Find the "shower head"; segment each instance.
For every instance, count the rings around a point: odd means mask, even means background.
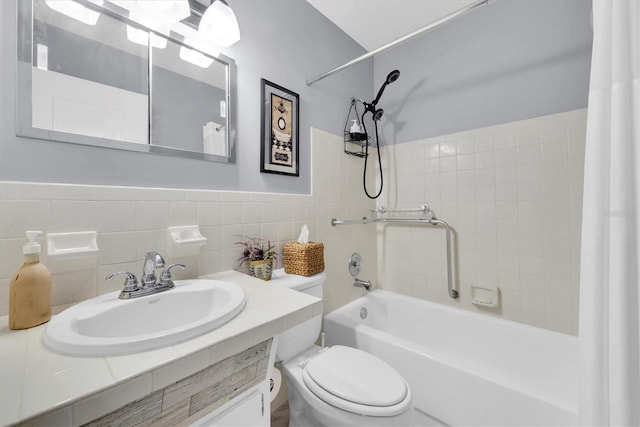
[[[390,84],[394,82],[398,79],[400,75],[400,71],[398,70],[392,70],[387,76],[385,81],[379,90],[375,99],[372,103],[374,107],[378,102],[384,91],[384,90],[388,84]]]
[[[386,79],[386,83],[389,84],[394,82],[398,79],[400,75],[400,71],[398,70],[393,70],[393,71],[389,73]]]
[[[372,117],[374,121],[379,121],[382,117],[384,113],[383,109],[378,109],[373,112],[373,116]]]

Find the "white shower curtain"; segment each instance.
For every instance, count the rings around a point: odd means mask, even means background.
[[[640,178],[640,0],[593,0],[594,40],[588,110],[583,208],[579,334],[581,362],[580,419],[582,425],[640,425],[640,364],[639,351],[640,333],[639,308]]]

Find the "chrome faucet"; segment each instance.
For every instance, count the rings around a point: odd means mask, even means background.
[[[129,299],[165,291],[174,287],[171,274],[171,269],[176,268],[184,269],[186,265],[180,264],[171,264],[165,268],[165,262],[162,256],[157,251],[151,251],[146,254],[145,260],[143,266],[143,273],[140,286],[135,275],[129,272],[118,272],[107,275],[106,280],[110,280],[119,275],[124,275],[127,277],[124,287],[119,296],[120,299]],[[155,273],[156,268],[164,268],[160,276],[159,281]]]
[[[361,287],[365,289],[366,291],[370,291],[372,287],[372,285],[370,281],[361,280],[357,278],[354,278],[353,286],[357,287]]]
[[[145,260],[143,266],[143,274],[141,280],[143,289],[144,287],[155,286],[157,283],[157,278],[155,272],[155,268],[162,268],[165,266],[165,262],[162,256],[156,251],[147,252]]]

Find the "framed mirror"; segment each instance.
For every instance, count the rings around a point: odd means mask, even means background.
[[[18,46],[17,135],[55,141],[224,162],[234,162],[235,127],[233,111],[233,95],[235,91],[235,63],[231,58],[197,49],[187,42],[185,36],[173,30],[161,33],[146,28],[130,17],[128,11],[110,3],[89,1],[26,0],[18,2]],[[62,3],[72,4],[76,11],[59,10]]]

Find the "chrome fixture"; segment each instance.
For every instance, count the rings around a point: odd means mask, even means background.
[[[165,263],[163,257],[156,251],[147,252],[143,268],[143,274],[140,286],[135,275],[132,273],[124,271],[112,273],[107,276],[105,280],[110,281],[115,277],[121,275],[127,276],[124,287],[119,296],[120,299],[129,299],[162,292],[170,289],[174,287],[171,274],[173,268],[185,269],[185,265],[181,264],[172,264],[165,268]],[[155,272],[156,268],[164,268],[158,281]]]
[[[448,286],[448,293],[451,298],[457,299],[459,296],[459,291],[453,288],[453,278],[451,234],[452,234],[450,226],[444,221],[439,219],[432,215],[431,218],[400,218],[378,217],[368,218],[364,217],[356,220],[339,220],[334,218],[330,221],[332,226],[357,224],[380,223],[418,224],[435,225],[445,227],[446,235],[446,255]],[[387,209],[381,206],[371,211],[378,215],[388,212],[421,212],[426,215],[429,212],[433,213],[426,204],[417,209],[405,210],[393,210]]]
[[[361,287],[365,289],[366,291],[370,291],[372,286],[371,282],[369,281],[361,280],[357,278],[354,278],[353,286],[357,287]]]
[[[350,274],[354,277],[353,286],[357,287],[361,287],[368,291],[370,291],[372,287],[371,281],[362,280],[357,278],[357,275],[361,272],[361,267],[362,257],[357,253],[353,253],[349,260],[349,270]]]
[[[143,266],[143,274],[141,280],[143,287],[152,286],[156,285],[157,281],[157,278],[155,274],[155,268],[165,268],[165,262],[163,258],[159,253],[155,251],[151,251],[146,254],[145,260]]]

